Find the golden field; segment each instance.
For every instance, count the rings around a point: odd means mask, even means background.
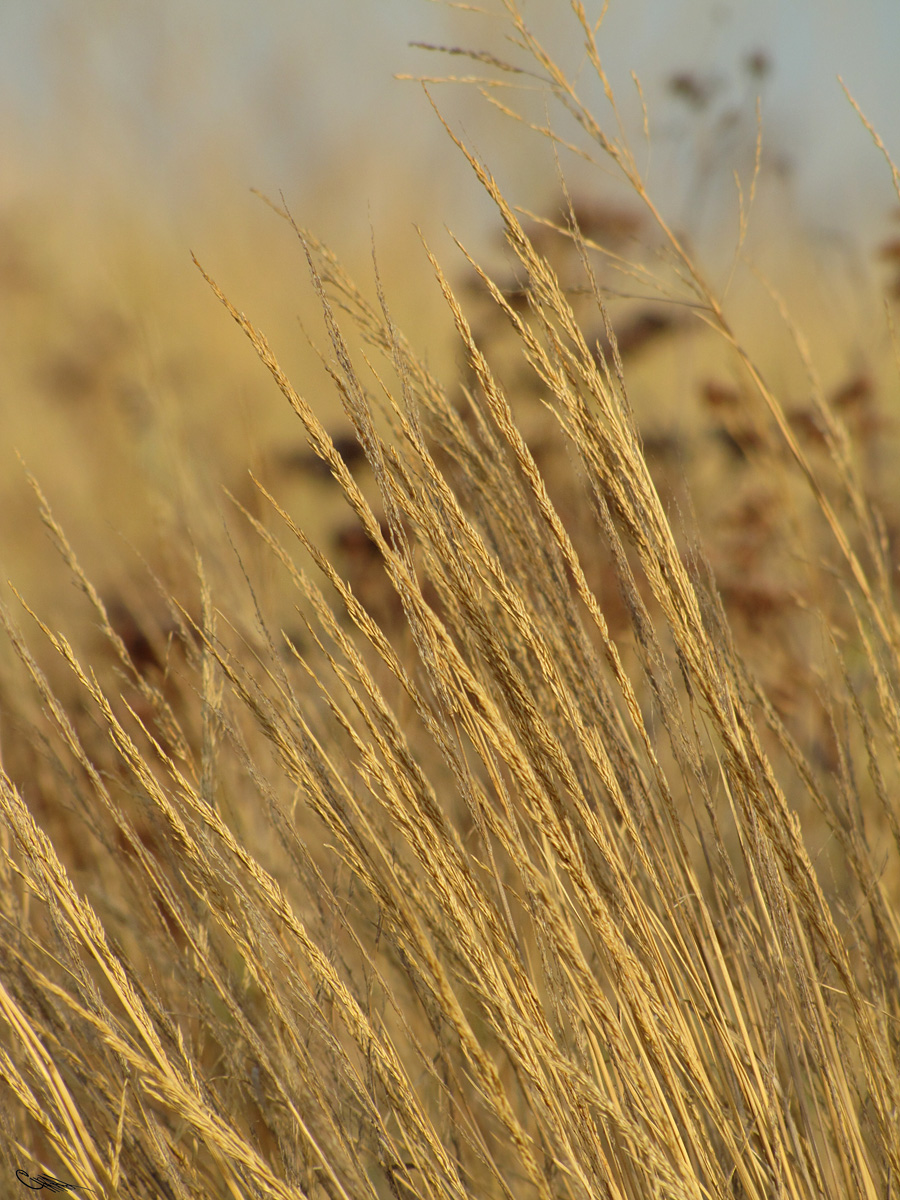
[[[466,62],[520,136],[546,143],[550,201],[521,209],[462,140],[457,159],[494,205],[496,236],[479,258],[451,244],[368,259],[364,238],[353,246],[360,284],[278,198],[254,200],[253,234],[211,262],[126,211],[104,229],[121,272],[112,281],[47,208],[7,213],[2,230],[3,359],[2,516],[5,636],[0,654],[2,1171],[44,1173],[98,1196],[197,1197],[891,1197],[900,1165],[900,927],[898,495],[897,246],[887,219],[879,257],[841,270],[775,200],[762,129],[733,192],[735,236],[696,247],[649,189],[630,146],[594,113],[509,0],[506,18],[543,103],[517,124],[507,64],[488,54]],[[576,2],[568,20],[602,95],[602,38]],[[564,109],[577,127],[578,183],[567,184],[562,134]]]

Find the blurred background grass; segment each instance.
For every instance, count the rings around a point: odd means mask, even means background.
[[[445,223],[489,260],[501,254],[494,217],[418,86],[394,74],[447,74],[449,62],[408,43],[476,46],[506,56],[496,17],[416,0],[250,4],[164,1],[150,5],[5,5],[0,16],[0,128],[6,152],[0,188],[0,462],[3,571],[44,611],[65,603],[17,453],[42,482],[92,576],[109,589],[134,567],[128,542],[158,565],[186,527],[203,543],[223,509],[222,484],[245,494],[247,464],[264,471],[317,537],[334,525],[319,485],[286,468],[297,442],[296,422],[212,297],[190,260],[190,250],[268,336],[291,377],[339,427],[333,392],[301,326],[318,338],[321,324],[300,247],[251,188],[285,199],[299,223],[318,233],[373,295],[372,244],[396,321],[445,377],[454,360],[449,321],[425,264],[414,223],[446,258]],[[875,320],[889,274],[875,263],[876,247],[890,237],[891,181],[834,78],[839,71],[894,153],[900,85],[889,54],[900,32],[900,11],[889,2],[754,4],[645,2],[610,5],[602,42],[628,133],[643,152],[649,185],[667,217],[688,234],[714,275],[726,278],[737,234],[736,170],[748,186],[756,149],[756,95],[762,96],[763,156],[749,244],[809,337],[830,385],[875,365],[890,350]],[[556,167],[539,138],[511,137],[509,123],[470,89],[434,87],[441,110],[525,208],[558,211]],[[631,367],[632,397],[649,432],[686,432],[699,409],[683,402],[714,374],[717,352],[700,336],[664,341]],[[778,387],[802,397],[803,367],[758,286],[738,278],[730,299]],[[579,56],[556,4],[534,2],[529,16],[577,77]],[[598,196],[595,172],[573,157],[562,164],[576,197],[616,205],[616,180]],[[643,143],[641,106],[629,72],[639,77],[650,120],[650,142]],[[545,101],[536,93],[529,112],[542,121]],[[459,58],[460,74],[477,73],[477,65]]]

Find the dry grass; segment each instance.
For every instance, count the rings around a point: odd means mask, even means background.
[[[191,572],[191,587],[142,584],[111,600],[95,591],[36,482],[40,511],[104,639],[79,649],[45,620],[3,615],[17,664],[3,675],[2,1102],[6,1179],[24,1164],[106,1197],[720,1197],[891,1196],[900,1166],[898,777],[900,632],[893,594],[898,522],[880,385],[868,365],[826,384],[785,308],[782,315],[808,377],[808,404],[789,405],[736,328],[728,307],[650,196],[627,145],[605,133],[508,0],[507,16],[533,71],[630,185],[634,209],[591,209],[564,199],[557,217],[537,220],[513,210],[484,166],[459,145],[501,216],[515,277],[494,279],[469,259],[470,282],[457,290],[429,251],[465,360],[449,392],[395,326],[381,287],[372,306],[313,235],[291,224],[323,311],[330,347],[324,359],[348,427],[334,439],[256,327],[206,275],[302,423],[310,449],[290,469],[325,464],[353,515],[330,552],[313,542],[271,481],[239,506],[264,567],[224,549],[171,547],[162,572]],[[668,401],[695,414],[677,428],[638,426],[628,382],[647,346],[681,345],[698,323],[721,357],[699,393]],[[295,594],[293,625],[268,610],[253,571],[277,569]],[[651,298],[614,320],[607,302],[611,270]],[[592,70],[605,83],[595,32],[573,3]],[[43,668],[30,642],[49,643],[66,672]]]

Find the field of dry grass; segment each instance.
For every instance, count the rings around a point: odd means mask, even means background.
[[[509,0],[507,20],[548,105],[576,121],[582,155],[625,185],[612,197],[558,180],[558,200],[541,213],[519,211],[464,143],[458,157],[491,197],[506,250],[485,270],[461,245],[453,263],[424,246],[419,267],[441,305],[447,335],[436,352],[417,349],[425,330],[403,331],[386,284],[361,292],[331,252],[275,199],[264,212],[308,280],[324,339],[285,369],[250,308],[204,259],[155,340],[156,378],[138,382],[142,328],[76,297],[35,230],[9,225],[0,280],[14,318],[4,351],[7,387],[46,406],[56,446],[35,443],[33,405],[9,416],[3,451],[6,592],[0,674],[0,1029],[0,1172],[11,1190],[17,1169],[73,1183],[90,1196],[403,1198],[892,1197],[900,1167],[900,631],[895,596],[900,544],[895,242],[853,295],[827,296],[815,250],[790,230],[753,239],[753,202],[765,175],[762,156],[741,183],[738,243],[729,269],[708,268],[651,195],[628,145],[598,121]],[[470,66],[521,136],[505,64],[477,55]],[[203,419],[227,376],[240,418],[209,439]],[[605,84],[598,35],[576,2],[570,17],[597,84]],[[167,257],[134,259],[131,302],[159,287]],[[792,277],[770,282],[790,243]],[[15,353],[52,329],[39,357]]]

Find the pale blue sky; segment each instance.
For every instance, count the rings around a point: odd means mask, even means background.
[[[211,164],[226,162],[234,185],[292,194],[317,185],[318,173],[334,155],[361,163],[348,202],[364,221],[382,186],[371,164],[383,153],[430,178],[451,157],[445,139],[418,88],[392,80],[394,72],[466,70],[466,64],[408,49],[411,39],[482,45],[491,33],[439,5],[422,0],[139,0],[6,0],[0,7],[0,130],[8,159],[0,199],[17,194],[37,166],[57,173],[71,188],[110,188],[129,180],[144,197],[179,207]],[[821,227],[876,219],[892,206],[890,176],[839,89],[835,75],[843,77],[895,156],[900,157],[900,2],[886,0],[612,0],[600,43],[612,81],[633,110],[630,70],[640,75],[663,156],[678,138],[713,157],[721,152],[713,116],[693,115],[664,88],[673,72],[689,71],[722,84],[711,112],[737,108],[752,123],[753,89],[740,67],[747,54],[759,49],[770,55],[774,69],[763,84],[764,136],[768,152],[791,159],[798,202]],[[577,66],[573,24],[566,0],[525,0],[529,20]],[[471,101],[444,91],[440,100],[487,157],[504,154],[505,146],[480,125]]]

